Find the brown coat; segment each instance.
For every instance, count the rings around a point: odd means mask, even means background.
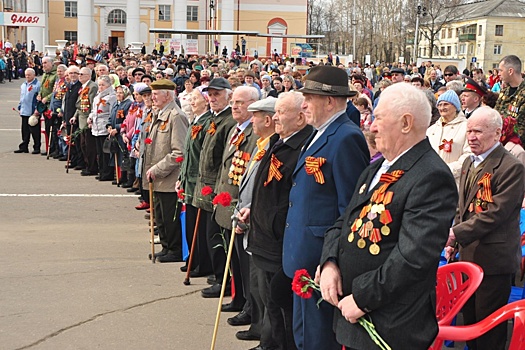
[[[486,275],[509,274],[516,272],[518,268],[521,255],[520,244],[519,216],[524,190],[524,178],[525,170],[523,164],[500,145],[485,159],[473,185],[469,190],[465,188],[472,160],[468,157],[463,164],[460,181],[458,211],[453,229],[456,239],[460,246],[460,260],[474,262],[482,267]],[[476,194],[480,188],[478,182],[485,173],[492,174],[491,185],[493,203],[487,203],[487,208],[480,213],[476,213],[471,203],[476,200]]]
[[[175,160],[183,155],[185,138],[188,127],[188,121],[185,115],[179,107],[172,101],[168,105],[162,114],[154,113],[149,136],[152,141],[151,145],[145,144],[144,159],[143,187],[148,188],[148,181],[145,173],[151,168],[155,176],[154,185],[154,191],[159,192],[175,192],[175,185],[180,173],[181,163]]]

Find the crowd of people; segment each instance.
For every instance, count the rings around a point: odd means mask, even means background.
[[[378,332],[393,349],[428,349],[437,333],[435,310],[436,271],[443,251],[447,258],[479,263],[485,273],[484,280],[463,311],[465,324],[476,323],[506,303],[520,262],[519,213],[524,199],[525,85],[520,58],[511,55],[503,58],[487,84],[478,71],[460,73],[454,65],[441,70],[427,61],[422,67],[404,66],[385,67],[379,76],[375,66],[312,64],[304,76],[291,64],[255,58],[244,67],[238,60],[211,56],[113,55],[102,47],[100,53],[82,50],[78,55],[41,58],[43,76],[39,82],[35,68],[25,68],[18,109],[21,119],[22,142],[14,153],[28,153],[31,136],[34,153],[66,162],[65,167],[127,189],[140,197],[136,210],[154,209],[155,230],[161,249],[148,257],[162,263],[183,262],[183,240],[195,250],[191,266],[186,262],[180,269],[194,278],[205,277],[210,286],[201,291],[202,298],[219,298],[226,269],[226,247],[232,239],[235,245],[225,295],[235,294],[230,303],[222,305],[222,311],[237,313],[226,321],[233,326],[250,326],[235,335],[240,340],[259,340],[258,349],[371,349],[375,346],[357,319],[370,316]],[[291,291],[295,272],[304,269],[319,283],[324,302],[303,298]],[[470,349],[504,349],[506,334],[506,324],[469,343]],[[40,116],[45,120],[45,146],[41,141]],[[231,197],[231,204],[216,204],[224,193]],[[500,85],[499,95],[492,95],[489,84]],[[150,183],[153,189],[153,204],[149,199]],[[239,222],[232,226],[232,214]]]

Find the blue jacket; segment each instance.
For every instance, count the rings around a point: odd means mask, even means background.
[[[22,83],[21,88],[20,101],[18,107],[21,116],[31,116],[35,110],[37,102],[36,97],[40,91],[41,85],[39,81],[35,78],[30,84],[26,82]]]

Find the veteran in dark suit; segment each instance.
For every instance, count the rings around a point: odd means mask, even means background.
[[[69,78],[69,82],[64,96],[63,103],[63,119],[66,124],[68,135],[71,133],[71,125],[70,121],[76,112],[76,103],[79,97],[79,94],[83,84],[79,80],[79,68],[75,66],[70,66],[67,70],[67,74]],[[71,143],[79,142],[78,138],[77,140],[73,140],[68,147],[71,147],[70,158],[70,166],[76,166],[79,158],[76,151],[76,147],[71,145]],[[78,129],[78,125],[73,124],[73,133]],[[59,159],[66,161],[67,159],[65,156]]]
[[[320,259],[325,232],[344,211],[349,202],[359,176],[369,163],[370,156],[364,136],[358,126],[349,120],[345,112],[347,97],[356,93],[349,91],[347,74],[342,70],[331,66],[318,66],[312,68],[306,79],[304,88],[300,90],[306,99],[303,105],[306,121],[316,129],[301,151],[292,176],[292,186],[289,198],[289,208],[285,224],[282,261],[285,274],[292,279],[296,270],[306,269],[313,275]],[[340,349],[332,329],[333,307],[325,303],[317,307],[315,298],[303,299],[294,295],[294,337],[298,349]]]
[[[454,179],[448,167],[432,149],[426,137],[426,130],[431,118],[431,110],[424,94],[409,84],[398,84],[385,89],[375,111],[376,118],[370,129],[375,133],[377,148],[384,157],[367,168],[360,177],[350,203],[344,213],[326,233],[321,262],[320,282],[323,299],[337,307],[333,325],[338,341],[349,349],[372,349],[376,346],[362,326],[356,322],[361,317],[371,319],[377,331],[392,349],[428,349],[438,332],[435,310],[435,294],[436,274],[440,256],[447,239],[447,233],[453,219],[458,196]]]
[[[462,169],[459,191],[460,196],[455,225],[451,230],[449,244],[457,242],[459,246],[460,260],[473,262],[481,266],[484,272],[484,277],[482,283],[463,308],[464,324],[473,324],[483,319],[507,303],[514,274],[518,270],[521,256],[520,241],[519,216],[524,190],[524,168],[521,162],[499,143],[502,127],[502,119],[499,113],[488,107],[480,107],[474,111],[467,123],[467,139],[474,155],[465,160]],[[470,349],[483,350],[496,350],[505,348],[507,332],[507,326],[505,322],[479,338],[467,343]]]
[[[213,298],[220,297],[221,285],[226,259],[224,249],[215,247],[222,244],[222,240],[220,236],[220,227],[212,217],[213,210],[213,206],[210,200],[202,201],[196,199],[201,196],[202,189],[206,186],[211,186],[215,193],[218,193],[215,188],[223,155],[226,145],[229,141],[228,136],[231,129],[236,123],[232,116],[232,112],[229,103],[232,93],[231,87],[228,81],[223,78],[214,78],[205,90],[208,94],[212,117],[203,142],[199,163],[199,172],[194,194],[193,206],[202,209],[206,225],[207,248],[211,259],[213,273],[216,283],[210,287],[204,289],[201,293],[202,297]],[[229,288],[225,292],[229,294]]]
[[[174,101],[176,85],[168,80],[163,79],[151,83],[153,104],[157,109],[152,118],[149,137],[152,140],[150,144],[145,143],[144,156],[144,164],[145,176],[143,176],[143,186],[148,187],[148,181],[153,182],[155,219],[159,230],[159,237],[163,249],[154,255],[160,263],[182,262],[182,241],[180,215],[182,205],[178,203],[178,197],[175,189],[177,180],[179,176],[181,163],[176,160],[183,155],[185,137],[188,129],[188,121],[186,116]]]

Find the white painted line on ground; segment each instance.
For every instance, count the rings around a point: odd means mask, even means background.
[[[20,129],[0,129],[0,131],[20,131]]]
[[[137,195],[131,194],[75,194],[1,194],[0,192],[0,197],[91,197],[95,198],[99,197],[122,198],[137,197]]]

